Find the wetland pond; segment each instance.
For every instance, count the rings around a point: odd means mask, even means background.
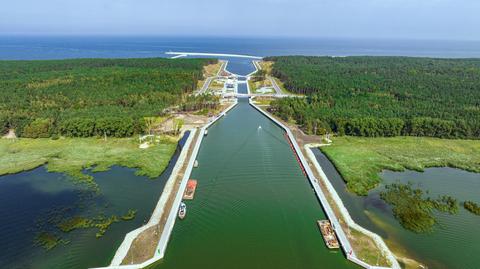
[[[108,171],[95,173],[85,172],[92,175],[99,188],[99,193],[81,184],[73,184],[72,179],[63,174],[47,172],[45,167],[39,167],[30,171],[0,177],[0,268],[18,269],[22,268],[69,269],[105,266],[109,264],[119,246],[128,232],[141,226],[148,220],[162,192],[164,186],[178,157],[178,148],[170,164],[160,177],[153,179],[135,175],[135,169],[115,166]],[[109,217],[113,215],[120,217],[125,215],[131,209],[136,211],[135,217],[130,220],[121,220],[112,224],[100,238],[95,237],[98,229],[94,228],[82,229],[76,229],[67,233],[61,231],[51,222],[57,219],[67,219],[78,215],[92,218],[102,215]],[[62,239],[65,243],[61,242],[53,248],[49,250],[34,244],[38,235],[46,232]],[[187,135],[178,144],[183,145]]]
[[[347,192],[343,180],[333,165],[320,150],[315,148],[314,152],[318,161],[327,176],[339,194],[353,219],[359,224],[368,229],[379,234],[392,249],[396,249],[425,264],[430,268],[451,269],[480,269],[480,217],[465,210],[461,203],[468,199],[480,203],[480,174],[465,171],[451,168],[429,168],[422,172],[409,171],[401,172],[384,171],[381,175],[383,181],[380,186],[369,192],[369,196],[363,197]],[[438,221],[432,232],[420,234],[404,229],[394,217],[390,206],[380,199],[379,194],[387,184],[398,183],[406,184],[410,182],[416,188],[429,192],[428,196],[434,198],[440,195],[449,195],[457,199],[460,204],[458,213],[454,215],[436,212],[434,214]]]

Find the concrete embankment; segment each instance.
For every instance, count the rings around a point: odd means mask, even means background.
[[[197,130],[191,128],[189,136],[187,140],[184,145],[179,157],[169,178],[166,184],[154,210],[147,224],[137,229],[132,231],[126,235],[124,240],[118,249],[113,259],[112,258],[111,266],[119,266],[123,261],[132,245],[134,240],[141,234],[147,230],[159,224],[164,213],[167,202],[169,197],[174,189],[175,181],[187,157],[188,150],[196,136]]]
[[[123,269],[130,269],[143,268],[153,264],[163,258],[172,231],[175,223],[178,208],[182,199],[183,193],[191,173],[196,158],[206,130],[229,111],[237,105],[236,99],[235,102],[199,130],[192,129],[190,135],[185,144],[169,179],[168,180],[163,192],[151,217],[147,224],[127,234],[124,240],[118,249],[110,265],[106,267],[98,267],[98,269],[112,269],[116,268]],[[122,264],[130,249],[135,239],[142,233],[159,224],[162,218],[168,212],[166,220],[160,233],[160,238],[156,246],[155,251],[152,257],[142,262],[134,264]],[[171,193],[176,189],[174,185],[178,182],[178,178],[181,170],[188,160],[187,166],[184,172],[176,193]],[[170,208],[166,208],[169,197],[171,200],[171,195],[175,195],[173,202]],[[193,145],[193,150],[190,155],[188,152]],[[193,140],[196,135],[197,139]]]
[[[167,52],[164,54],[171,55],[179,55],[194,56],[198,56],[217,57],[227,57],[242,58],[261,59],[262,59],[262,57],[249,55],[235,54],[231,54],[213,53],[193,52]]]
[[[365,268],[374,269],[389,268],[370,265],[358,258],[347,237],[334,211],[328,201],[326,196],[313,172],[296,140],[289,128],[253,103],[250,98],[250,104],[261,113],[285,130],[288,138],[293,146],[295,153],[297,156],[311,185],[314,189],[315,193],[332,225],[341,244],[343,250],[349,260]],[[341,209],[342,215],[347,217],[345,219],[348,225],[357,230],[372,238],[383,253],[387,258],[393,269],[401,269],[395,257],[388,248],[382,239],[377,235],[359,226],[352,220],[333,187],[328,189],[329,194],[336,194],[331,196],[337,207]],[[328,180],[320,167],[319,173],[322,181],[328,181]],[[315,158],[311,162],[316,163]]]
[[[387,258],[393,265],[395,263],[399,266],[397,261],[394,255],[389,249],[383,240],[380,236],[366,229],[354,222],[340,197],[333,186],[321,167],[311,149],[316,146],[310,145],[305,145],[305,150],[309,159],[312,163],[317,171],[320,175],[320,179],[324,185],[337,206],[343,219],[347,225],[356,230],[368,236],[372,239]],[[398,267],[392,266],[393,269]]]
[[[225,116],[227,112],[234,108],[237,104],[236,100],[235,103],[230,106],[225,110],[217,117],[200,129],[199,137],[195,145],[193,152],[189,161],[188,162],[188,166],[180,185],[179,191],[177,193],[169,215],[161,237],[156,250],[154,259],[156,259],[155,261],[148,263],[150,264],[164,257],[164,254],[172,231],[177,217],[177,210],[173,210],[179,207],[183,197],[183,193],[185,189],[199,151],[206,130],[218,120],[224,116]]]

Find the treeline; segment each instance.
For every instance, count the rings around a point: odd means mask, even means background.
[[[204,95],[192,96],[194,95],[188,96],[182,101],[180,108],[180,109],[185,112],[202,110],[209,109],[215,109],[219,108],[220,104],[220,97],[215,95],[209,94],[202,94]]]
[[[202,78],[203,66],[217,61],[209,59],[156,59],[91,59],[40,61],[0,61],[0,130],[2,134],[13,128],[18,137],[47,137],[58,135],[81,137],[96,136],[108,136],[123,137],[142,132],[145,128],[144,117],[161,116],[167,107],[180,104],[195,89],[198,80]]]
[[[295,120],[309,134],[323,134],[327,132],[334,132],[340,135],[370,136],[368,137],[405,135],[450,138],[480,138],[480,59],[439,59],[396,57],[347,57],[343,58],[291,56],[293,57],[274,57],[266,59],[275,61],[272,71],[274,75],[281,79],[289,91],[306,94],[306,98],[286,98],[272,102],[271,110],[286,120]]]
[[[412,136],[421,136],[445,138],[460,138],[464,139],[471,138],[480,138],[480,125],[476,122],[469,122],[463,119],[455,120],[444,120],[436,118],[425,117],[405,118],[384,118],[371,116],[346,118],[341,116],[337,117],[326,112],[324,114],[316,112],[316,105],[309,102],[309,98],[285,98],[276,100],[271,103],[270,111],[278,115],[282,118],[287,121],[295,119],[296,123],[302,126],[303,130],[308,134],[322,135],[328,133],[335,133],[339,135],[349,135],[354,136],[377,137]]]

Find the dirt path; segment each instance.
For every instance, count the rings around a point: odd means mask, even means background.
[[[161,217],[160,221],[157,225],[153,226],[139,234],[133,242],[122,263],[123,264],[139,264],[153,257],[161,235],[168,217],[172,208],[175,197],[179,190],[180,184],[187,168],[188,162],[192,156],[194,148],[199,137],[200,132],[196,132],[195,136],[190,144],[186,158],[180,170],[176,175],[174,183],[174,187],[169,196],[164,208],[165,208]]]

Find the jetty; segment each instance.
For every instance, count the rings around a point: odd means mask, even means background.
[[[193,200],[194,198],[195,193],[197,185],[197,180],[193,179],[189,179],[187,183],[187,185],[184,194],[183,199],[186,200]]]
[[[170,55],[178,55],[179,57],[194,56],[199,56],[214,57],[218,57],[247,58],[256,59],[261,61],[262,57],[249,55],[239,54],[234,54],[214,53],[194,52],[180,52],[168,51],[170,52],[165,52],[165,54]]]

